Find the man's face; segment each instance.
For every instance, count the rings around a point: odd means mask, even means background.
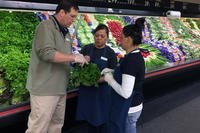
[[[69,27],[74,23],[76,19],[78,14],[78,10],[76,10],[73,8],[71,8],[70,12],[66,12],[64,16],[63,17],[63,24],[65,27]]]

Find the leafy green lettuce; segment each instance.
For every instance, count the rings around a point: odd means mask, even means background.
[[[77,88],[81,85],[88,86],[93,86],[98,87],[97,79],[98,80],[100,78],[101,74],[100,70],[97,66],[96,64],[90,63],[91,64],[87,64],[82,67],[80,65],[76,64],[75,65],[72,69],[70,73],[70,78],[68,88],[69,90]]]

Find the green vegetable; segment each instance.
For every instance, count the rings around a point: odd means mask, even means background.
[[[72,69],[70,73],[70,79],[68,89],[70,89],[68,90],[77,88],[81,85],[88,86],[93,86],[98,87],[98,85],[97,81],[100,77],[101,76],[100,71],[96,64],[91,63],[86,65],[85,64],[82,68],[80,65],[76,64],[75,65]]]
[[[25,87],[27,75],[28,66],[30,55],[32,43],[33,38],[35,29],[39,22],[37,18],[34,13],[35,12],[16,12],[0,11],[0,72],[0,78],[2,78],[4,82],[5,80],[6,85],[0,85],[0,107],[5,106],[9,104],[17,103],[21,102],[26,101],[29,93]]]
[[[0,76],[0,97],[6,89],[6,85],[3,80],[3,78],[2,80]]]
[[[11,103],[14,104],[18,104],[22,102],[23,100],[24,102],[23,96],[13,94],[15,95],[12,96]]]

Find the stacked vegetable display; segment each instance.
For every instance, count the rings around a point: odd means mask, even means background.
[[[124,24],[121,18],[122,17],[117,16],[103,15],[95,15],[95,19],[100,23],[102,23],[108,26],[110,32],[109,36],[109,40],[108,42],[111,47],[116,49],[117,51],[117,48],[121,38],[120,39],[121,33],[121,31]]]
[[[169,40],[170,38],[170,37],[167,30],[163,28],[165,27],[163,25],[161,22],[159,17],[153,18],[155,17],[148,17],[147,21],[148,21],[149,24],[150,22],[150,28],[152,37],[157,40],[166,40],[164,39]]]
[[[83,20],[81,22],[80,20],[80,25],[77,27],[79,27],[77,33],[78,31],[77,35],[78,33],[78,40],[80,41],[81,45],[82,48],[83,46],[94,42],[92,31],[92,27],[88,26],[91,24],[92,24],[88,17],[85,15],[81,17],[84,17],[84,19],[80,18]]]
[[[34,31],[37,25],[38,25],[38,21],[34,13],[26,12],[27,13],[21,12],[14,12],[0,11],[0,32],[1,30],[0,37],[0,83],[0,106],[2,107],[7,105],[20,103],[27,100],[29,95],[27,90],[25,87],[26,80],[29,61],[30,51],[31,48]]]
[[[200,38],[197,36],[193,36],[193,35],[190,28],[185,25],[184,24],[182,20],[178,19],[170,19],[170,21],[174,30],[175,30],[178,36],[179,37],[175,39],[175,42],[181,45],[186,54],[186,58],[187,60],[191,60],[198,59],[200,56]],[[199,33],[200,35],[200,32]]]
[[[190,28],[196,30],[200,31],[200,22],[196,19],[185,19],[185,21],[189,24]]]
[[[182,21],[185,27],[186,26],[189,30],[189,31],[194,38],[199,38],[200,38],[200,34],[199,36],[200,30],[198,26],[198,21],[197,21],[194,19],[182,19]],[[199,39],[196,40],[199,41],[200,41]]]
[[[109,28],[110,31],[115,39],[115,41],[117,44],[118,45],[121,41],[121,36],[122,26],[120,22],[114,21],[108,21],[107,24]]]
[[[28,92],[25,87],[31,47],[35,29],[39,22],[37,16],[32,12],[14,12],[10,13],[6,11],[0,11],[0,88],[0,106],[4,107],[12,104],[16,104],[28,100]],[[185,18],[177,19],[170,19],[163,17],[146,17],[145,29],[142,31],[143,37],[143,43],[141,46],[141,53],[145,60],[146,72],[150,72],[156,70],[168,67],[181,63],[188,62],[195,60],[199,60],[200,56],[200,19],[194,19]],[[96,15],[92,14],[80,14],[75,24],[69,29],[71,37],[75,42],[72,41],[72,45],[76,47],[76,51],[80,50],[83,46],[94,42],[93,35],[92,33],[94,29],[100,23],[106,24],[110,30],[109,39],[107,45],[111,47],[120,59],[126,53],[117,45],[120,43],[121,39],[120,35],[123,27],[128,24],[134,24],[138,16],[101,15],[101,14]],[[69,90],[77,88],[81,85],[91,86],[97,86],[97,81],[100,76],[100,72],[94,64],[90,64],[83,67],[77,66],[73,67],[70,77],[71,77],[69,86]],[[41,21],[48,18],[48,14],[46,11],[45,15],[39,14],[42,15]]]
[[[117,16],[106,16],[106,20],[105,18],[104,23],[108,26],[110,33],[111,31],[112,36],[115,40],[115,42],[118,46],[121,41],[121,35],[122,29],[124,24],[121,18]]]
[[[167,36],[168,37],[164,38],[172,41],[176,38],[177,38],[177,35],[170,22],[168,18],[166,17],[159,17],[161,23],[163,28],[161,29],[165,30],[165,34],[167,34]]]
[[[107,44],[109,46],[114,50],[118,58],[122,58],[125,53],[125,51],[124,51],[119,47],[118,46],[119,42],[120,43],[121,36],[120,38],[121,34],[122,28],[124,24],[122,18],[118,16],[102,15],[95,15],[94,17],[96,21],[99,21],[97,22],[102,23],[108,26],[110,32]]]
[[[141,52],[142,55],[145,61],[146,71],[147,72],[153,70],[162,68],[166,63],[167,62],[166,58],[165,58],[161,56],[161,52],[156,48],[153,47],[150,42],[153,40],[152,37],[151,33],[149,29],[148,23],[145,23],[145,26],[143,32],[142,30],[143,38],[143,42],[145,43],[140,45],[142,49]],[[124,23],[129,24],[134,24],[136,19],[139,17],[123,16]],[[146,19],[147,21],[147,18]]]
[[[165,65],[167,60],[165,59],[167,58],[162,57],[160,51],[152,47],[148,44],[141,44],[141,53],[145,61],[146,72],[147,71],[158,69],[160,69],[164,66],[162,65]]]
[[[173,45],[168,43],[170,42],[166,42],[162,39],[170,38],[171,37],[167,34],[167,30],[164,29],[161,22],[159,17],[154,18],[150,17],[146,17],[146,21],[144,30],[142,31],[143,35],[143,42],[146,43],[145,46],[148,50],[157,51],[156,54],[151,54],[153,55],[157,55],[150,58],[149,58],[150,60],[145,59],[147,60],[144,61],[149,61],[147,62],[151,64],[149,66],[147,63],[147,71],[152,70],[154,67],[157,68],[159,67],[162,68],[162,66],[166,64],[167,61],[172,62],[174,62],[178,60],[176,52],[173,55],[173,49],[176,49],[177,51],[177,45],[176,47],[172,46]],[[138,17],[129,17],[125,16],[127,17],[123,17],[124,21],[127,23],[134,23],[137,18]],[[168,59],[168,60],[162,58],[164,57]],[[156,30],[159,28],[161,30]],[[181,53],[182,53],[180,50],[178,51]],[[153,58],[154,60],[154,61],[152,60]],[[161,61],[158,60],[161,59]],[[161,62],[163,63],[158,63]]]
[[[161,17],[146,17],[147,23],[146,21],[145,28],[143,31],[143,42],[150,46],[149,47],[149,48],[156,49],[160,51],[160,54],[157,54],[158,58],[162,57],[166,58],[165,63],[161,63],[164,65],[168,63],[167,62],[173,63],[174,61],[177,65],[177,62],[181,62],[181,63],[185,61],[185,59],[188,59],[189,55],[185,54],[188,52],[184,52],[185,46],[182,46],[184,45],[178,43],[175,39],[179,37],[178,36],[175,31],[176,31],[173,27],[171,23],[167,18]],[[128,16],[124,16],[104,15],[95,15],[95,16],[92,21],[88,19],[91,16],[88,14],[86,19],[84,20],[87,22],[98,21],[99,23],[103,23],[107,25],[111,33],[109,37],[109,42],[111,43],[108,43],[114,50],[119,58],[121,58],[124,54],[123,50],[117,47],[120,42],[121,36],[120,38],[121,31],[123,27],[124,26],[128,24],[134,24],[135,20],[139,17]],[[151,70],[148,67],[156,65],[154,66],[156,67],[157,66],[155,62],[150,63],[154,65],[148,65],[147,69]]]
[[[168,59],[169,62],[181,62],[185,60],[185,52],[184,52],[182,47],[176,43],[173,42],[174,37],[176,37],[176,35],[171,27],[171,26],[167,20],[169,19],[162,19],[156,20],[155,22],[155,18],[150,17],[146,19],[148,24],[148,30],[149,28],[150,32],[147,32],[151,34],[149,40],[145,40],[145,42],[151,45],[155,48],[159,50],[160,51],[162,56]],[[159,33],[157,32],[155,27],[157,27],[159,25],[159,27],[167,27],[165,29],[163,28],[161,29],[163,30],[159,30]],[[167,28],[170,31],[169,33],[168,31],[169,35],[168,34],[163,37],[164,34],[166,34],[167,30],[166,31]],[[166,21],[161,23],[160,22],[160,21],[159,20]],[[172,38],[170,39],[170,33]],[[165,38],[169,38],[169,39],[165,39]],[[155,30],[152,30],[153,29]]]

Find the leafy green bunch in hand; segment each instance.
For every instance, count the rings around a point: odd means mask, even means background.
[[[68,89],[69,90],[77,88],[81,85],[88,86],[93,86],[98,87],[98,85],[97,81],[101,76],[101,72],[97,65],[93,63],[88,63],[90,64],[85,64],[85,65],[81,67],[80,65],[76,64],[75,64],[70,73],[70,77]]]

